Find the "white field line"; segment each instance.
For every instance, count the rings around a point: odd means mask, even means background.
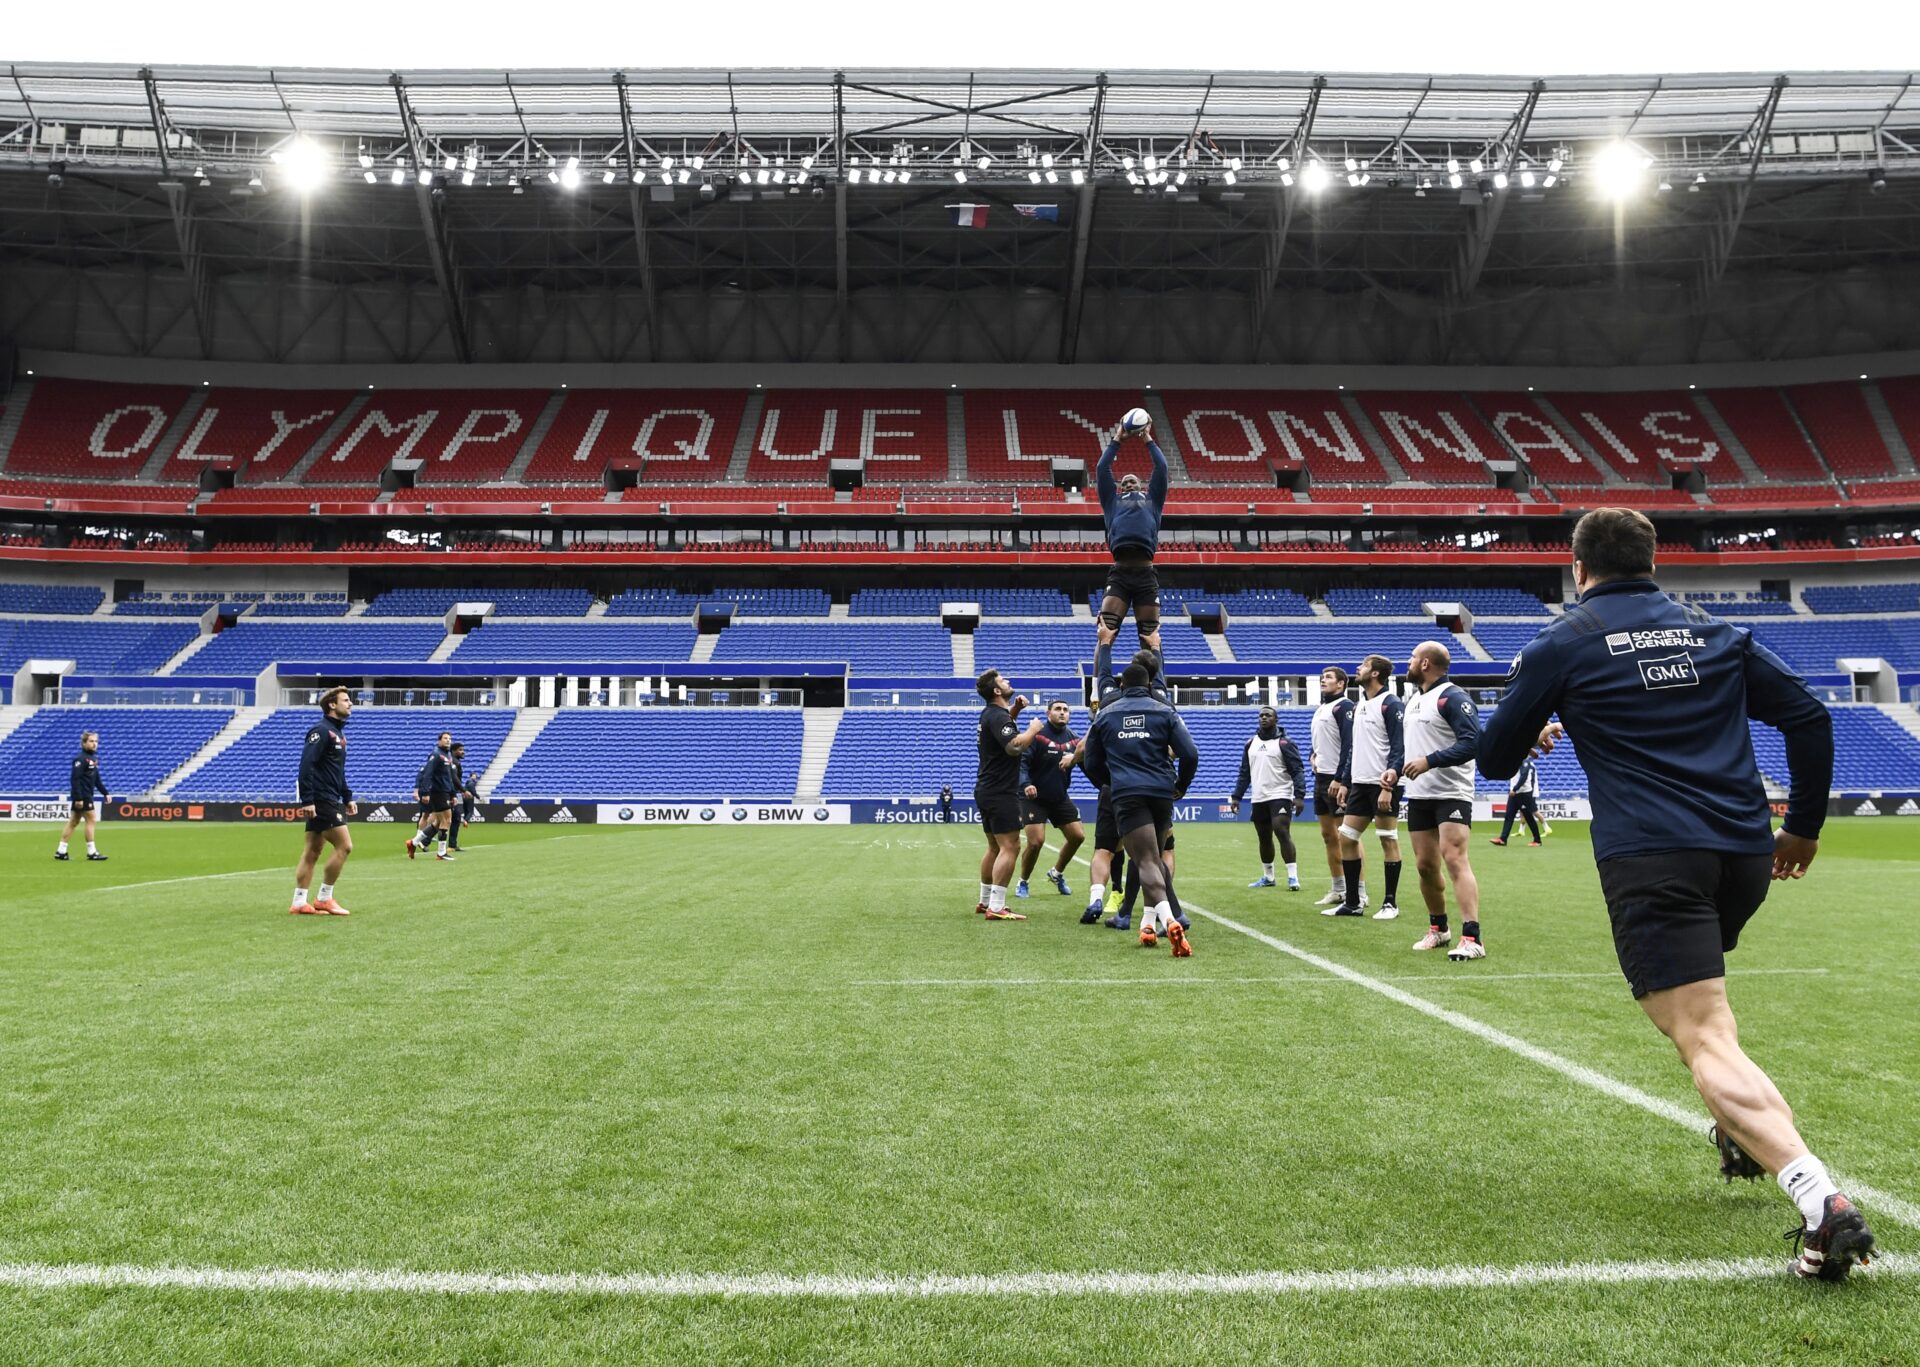
[[[849,981],[846,987],[950,987],[954,988],[1167,986],[1208,985],[1247,985],[1325,981],[1323,974],[1302,973],[1264,976],[1220,977],[1113,977],[916,978]],[[1429,983],[1449,986],[1483,981],[1594,980],[1617,983],[1624,982],[1618,972],[1543,972],[1483,973],[1465,970],[1445,973],[1390,975],[1383,981]],[[1831,971],[1825,967],[1756,969],[1743,972],[1742,976],[1825,976]]]
[[[24,1263],[0,1264],[0,1286],[34,1291],[97,1288],[222,1292],[564,1297],[595,1296],[658,1299],[715,1298],[779,1298],[822,1299],[1142,1296],[1167,1294],[1284,1296],[1400,1290],[1482,1291],[1545,1286],[1779,1280],[1786,1276],[1785,1257],[1422,1268],[1412,1267],[1323,1271],[1025,1273],[867,1276],[688,1273],[469,1273],[359,1269],[317,1270],[285,1268],[231,1269],[209,1267]],[[1920,1271],[1920,1259],[1882,1254],[1864,1276],[1909,1276]]]
[[[1202,907],[1182,897],[1181,904],[1186,911],[1227,928],[1343,980],[1554,1071],[1586,1087],[1660,1117],[1702,1136],[1710,1119],[1701,1109],[1675,1104],[1466,1015],[1419,997],[1379,978],[1375,978]],[[1872,1214],[1883,1214],[1913,1229],[1920,1229],[1920,1205],[1829,1169],[1834,1181]]]

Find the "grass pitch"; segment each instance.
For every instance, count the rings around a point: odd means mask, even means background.
[[[286,917],[297,835],[282,828],[105,826],[106,864],[53,863],[51,827],[0,828],[0,1265],[824,1277],[1068,1275],[1062,1294],[775,1296],[46,1286],[36,1270],[0,1287],[0,1362],[1273,1362],[1711,1361],[1900,1364],[1920,1361],[1920,1279],[1899,1256],[1843,1288],[1800,1285],[1783,1275],[1793,1211],[1772,1185],[1723,1187],[1703,1128],[1698,1135],[1203,918],[1187,962],[1077,922],[1087,871],[1076,866],[1070,900],[1037,883],[1027,924],[987,925],[971,913],[981,836],[972,829],[520,829],[480,826],[457,865],[406,861],[395,827],[364,827],[340,889],[350,920]],[[1846,1175],[1918,1201],[1920,822],[1834,821],[1810,879],[1777,888],[1732,961],[1745,1042],[1793,1101],[1815,1150]],[[1463,966],[1408,951],[1424,924],[1411,876],[1398,923],[1322,919],[1308,905],[1326,881],[1315,838],[1304,894],[1245,889],[1257,868],[1246,826],[1183,828],[1177,880],[1188,901],[1681,1105],[1698,1108],[1687,1079],[1618,980],[1583,827],[1563,823],[1544,849],[1475,847],[1490,958]],[[1640,1261],[1674,1265],[1631,1281],[1229,1292],[1097,1291],[1071,1279],[1095,1273],[1382,1272]],[[1709,1281],[1712,1261],[1758,1257],[1782,1275]],[[1920,1234],[1868,1206],[1885,1250],[1911,1249]]]

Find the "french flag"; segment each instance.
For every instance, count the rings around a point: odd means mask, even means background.
[[[1060,222],[1060,207],[1056,204],[1015,204],[1015,209],[1024,218]]]
[[[984,228],[987,224],[988,204],[962,203],[946,205],[952,215],[952,220],[955,226],[974,228]]]

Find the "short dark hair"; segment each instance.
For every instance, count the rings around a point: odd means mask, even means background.
[[[1054,697],[1047,700],[1046,707],[1049,712],[1053,706],[1060,705],[1071,707],[1071,703],[1068,699],[1061,697]]]
[[[445,738],[451,742],[452,738],[451,733],[444,730],[438,734],[437,738]]]
[[[1152,677],[1147,667],[1135,660],[1126,667],[1121,676],[1121,686],[1125,688],[1146,687]]]
[[[1143,647],[1135,653],[1130,662],[1148,670],[1150,674],[1158,662],[1158,657],[1151,649]]]
[[[1390,681],[1394,674],[1394,666],[1392,661],[1386,656],[1378,654],[1368,654],[1364,662],[1375,675],[1384,682]]]
[[[457,752],[464,752],[464,743],[455,741],[451,747],[451,750]]]
[[[1572,557],[1583,564],[1588,580],[1595,581],[1651,577],[1658,538],[1654,526],[1644,514],[1636,510],[1616,507],[1600,507],[1585,514],[1575,526],[1572,538]]]
[[[323,692],[319,701],[319,706],[323,713],[330,711],[334,698],[343,695],[350,696],[350,690],[344,686],[336,686]]]
[[[1349,680],[1349,676],[1345,668],[1335,665],[1331,665],[1324,668],[1321,673],[1331,673],[1336,676],[1341,686],[1345,686]]]
[[[991,702],[997,690],[997,682],[1001,673],[996,669],[988,669],[979,675],[976,684],[977,693],[985,700]]]

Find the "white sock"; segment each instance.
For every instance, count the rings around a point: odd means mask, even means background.
[[[447,839],[443,836],[438,839],[437,846],[438,852],[443,854],[446,852],[447,844]]]
[[[68,852],[69,846],[67,841],[63,840],[58,843],[57,852],[63,854]]]
[[[1007,888],[1000,885],[990,885],[989,889],[988,904],[989,910],[1005,910],[1007,895]]]
[[[1779,1186],[1798,1206],[1809,1229],[1817,1228],[1823,1219],[1826,1198],[1839,1192],[1820,1159],[1810,1153],[1784,1167],[1777,1176]]]
[[[1271,862],[1262,863],[1263,873],[1264,877],[1271,879],[1274,877],[1275,865]]]
[[[326,901],[331,899],[333,894],[333,885],[324,882],[319,885],[317,897],[318,901]]]
[[[1288,862],[1285,867],[1289,881],[1294,882],[1298,882],[1298,866],[1297,862]]]
[[[1173,920],[1170,903],[1163,901],[1147,908],[1147,925],[1153,927],[1156,933],[1162,933]]]
[[[307,904],[309,897],[309,891],[305,888],[295,887],[293,898],[293,905],[298,906]]]
[[[1095,883],[1089,888],[1089,904],[1104,904],[1106,893],[1106,885]]]
[[[991,884],[983,881],[979,886],[979,903],[983,905],[988,903],[991,893]]]
[[[94,840],[87,840],[87,851],[90,855],[98,852]]]

